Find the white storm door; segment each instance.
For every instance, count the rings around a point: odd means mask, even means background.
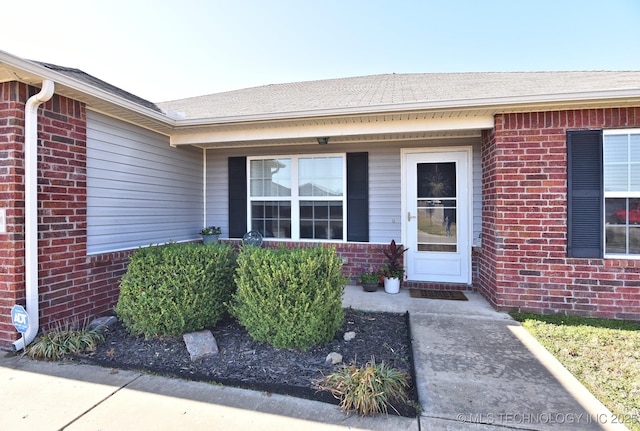
[[[471,264],[470,231],[472,215],[470,199],[472,195],[469,168],[470,151],[405,153],[406,185],[406,245],[409,249],[406,258],[408,280],[457,283],[471,283]]]

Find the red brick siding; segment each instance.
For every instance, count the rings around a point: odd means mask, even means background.
[[[38,109],[38,221],[40,326],[45,329],[60,321],[82,320],[109,312],[117,300],[119,279],[126,269],[129,253],[116,253],[94,256],[86,256],[86,120],[84,104],[54,94],[52,99]],[[19,83],[0,83],[0,176],[2,180],[0,187],[0,205],[7,208],[7,233],[0,235],[0,258],[3,266],[0,272],[0,347],[7,347],[19,336],[10,321],[10,308],[17,303],[24,305],[25,290],[24,271],[24,111],[26,100],[39,90]]]
[[[387,261],[386,256],[380,251],[384,246],[384,244],[354,243],[338,243],[332,244],[324,242],[323,246],[335,246],[336,252],[344,261],[343,270],[343,274],[353,282],[356,282],[359,274],[364,270],[369,270],[369,268],[378,269]],[[276,248],[282,246],[291,248],[298,247],[310,247],[320,244],[318,243],[301,242],[263,241],[263,247]],[[232,242],[239,244],[237,240]]]
[[[349,278],[350,282],[356,284],[359,275],[362,271],[371,269],[378,270],[388,261],[382,250],[387,244],[361,243],[336,243],[334,244],[322,244],[326,246],[335,246],[336,252],[344,261],[343,274]],[[408,280],[404,280],[402,286],[409,288],[413,287],[422,288],[430,288],[448,290],[468,290],[469,286],[465,284],[445,283],[433,283]],[[314,243],[284,242],[272,241],[265,241],[262,247],[270,247],[274,248],[283,245],[287,247],[310,246],[318,245]]]
[[[571,130],[640,126],[640,107],[507,114],[497,115],[495,119],[495,130],[483,136],[483,219],[482,248],[479,258],[477,287],[497,308],[540,313],[555,313],[624,319],[640,320],[640,260],[567,259],[567,180],[566,131]]]
[[[23,164],[22,165],[24,118],[24,101],[27,97],[27,88],[14,82],[0,83],[0,179],[0,207],[6,210],[6,233],[0,233],[0,342],[14,339],[16,332],[11,322],[10,311],[13,305],[24,300],[24,269],[23,265],[24,257],[23,229],[24,207]]]

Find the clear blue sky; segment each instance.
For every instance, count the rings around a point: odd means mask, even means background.
[[[2,31],[0,35],[0,49],[21,57],[77,68],[149,100],[156,102],[268,84],[385,73],[436,72],[569,70],[640,70],[640,0],[239,0],[12,0],[2,6]]]

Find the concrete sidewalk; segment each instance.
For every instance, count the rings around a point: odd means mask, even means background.
[[[334,405],[283,396],[83,365],[38,362],[0,352],[0,429],[43,430],[231,430],[302,429],[306,431],[352,429],[379,430],[527,430],[626,430],[614,424],[612,414],[594,398],[517,323],[506,314],[496,312],[477,294],[468,294],[468,302],[419,299],[412,299],[406,290],[396,295],[363,292],[359,286],[348,286],[344,298],[344,306],[367,310],[400,312],[409,311],[414,348],[418,393],[425,412],[417,419],[392,416],[371,418],[345,415]]]
[[[409,311],[418,392],[423,411],[420,421],[420,430],[437,431],[479,430],[494,431],[511,429],[532,430],[627,430],[626,426],[618,425],[612,413],[594,397],[542,346],[518,323],[507,314],[495,311],[480,294],[464,292],[469,301],[433,300],[411,298],[407,290],[403,290],[397,295],[387,295],[381,292],[365,295],[353,285],[346,290],[343,304],[354,308],[394,312]],[[377,295],[382,295],[387,299],[381,302]]]

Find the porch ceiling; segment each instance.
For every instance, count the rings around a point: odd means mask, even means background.
[[[185,128],[177,127],[171,137],[171,146],[194,145],[203,148],[228,148],[285,145],[318,145],[317,137],[329,137],[329,144],[382,141],[392,141],[446,138],[454,138],[480,136],[481,130],[493,128],[493,111],[483,110],[470,110],[466,111],[449,111],[413,112],[307,118],[300,118],[292,120],[263,121],[196,126]]]

